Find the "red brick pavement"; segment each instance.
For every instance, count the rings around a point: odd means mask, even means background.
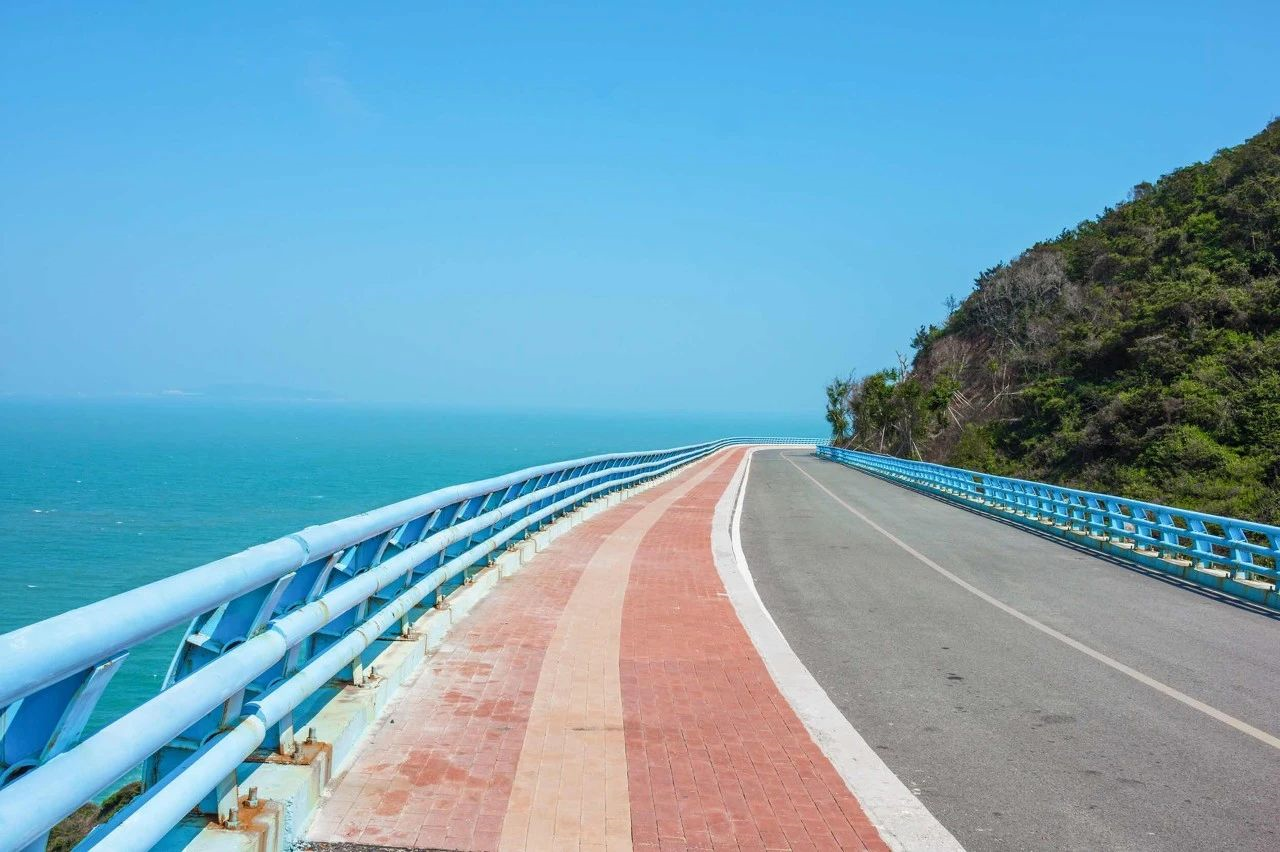
[[[620,661],[628,761],[633,843],[636,849],[712,849],[773,850],[886,848],[856,801],[773,682],[725,592],[712,557],[711,521],[716,505],[738,465],[725,465],[676,503],[644,538],[633,563],[624,613]]]

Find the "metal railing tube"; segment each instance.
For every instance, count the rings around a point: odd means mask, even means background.
[[[593,472],[571,480],[562,481],[508,502],[476,517],[446,528],[409,547],[364,573],[338,586],[320,598],[276,620],[269,628],[282,634],[291,648],[335,618],[383,589],[415,567],[453,544],[510,516],[520,509],[553,495],[572,490],[580,485],[622,472],[653,469],[654,464],[642,464]],[[663,470],[685,462],[691,457],[682,456]],[[571,503],[580,500],[585,491],[572,495]],[[239,647],[227,653],[235,654]]]
[[[129,852],[155,847],[174,825],[190,812],[202,798],[232,772],[247,755],[252,754],[263,741],[269,726],[255,716],[242,718],[234,729],[204,745],[183,764],[182,769],[169,783],[145,792],[131,803],[131,815],[110,829],[106,826],[97,828],[77,849],[114,850]]]
[[[0,848],[20,848],[165,745],[280,659],[291,648],[334,617],[362,601],[433,554],[466,535],[461,532],[450,542],[425,546],[429,538],[334,589],[321,598],[277,620],[267,630],[251,638],[118,719],[78,745],[20,777],[0,791]],[[636,465],[647,471],[579,491],[524,518],[445,564],[465,567],[535,523],[591,495],[662,474],[723,447],[719,442],[663,463]],[[572,480],[553,484],[485,514],[505,516],[552,493],[564,491]],[[472,532],[492,525],[494,518],[478,524],[479,517],[431,536],[439,541],[469,525]],[[587,480],[618,472],[615,468],[578,478]],[[443,565],[411,589],[440,574]],[[447,575],[416,598],[420,599],[451,574]],[[348,655],[335,671],[353,659]],[[345,638],[333,647],[344,647]]]
[[[223,601],[259,587],[301,566],[308,555],[299,542],[284,537],[59,615],[0,636],[0,707],[82,670],[93,663],[108,658],[219,606]]]
[[[461,485],[448,487],[351,517],[306,528],[294,535],[306,543],[312,553],[327,553],[342,549],[448,505],[505,488],[546,474],[603,461],[608,461],[635,455],[635,453],[613,453],[526,468],[512,473]],[[662,452],[673,454],[695,449],[704,445],[691,445]]]
[[[652,469],[652,463],[598,471],[557,483],[508,502],[476,517],[446,528],[409,547],[362,574],[336,587],[314,602],[305,605],[273,622],[271,628],[285,636],[290,648],[335,618],[389,585],[422,562],[453,544],[510,516],[520,509],[553,495],[568,491],[586,483],[622,472]],[[684,463],[685,455],[676,464]],[[239,647],[227,653],[235,654]],[[575,494],[574,500],[582,499]]]
[[[282,657],[287,650],[283,635],[269,630],[243,646],[244,653],[216,658],[195,676],[179,681],[152,700],[124,715],[78,745],[22,775],[0,791],[0,849],[22,849],[35,838],[139,764],[202,717],[221,701],[245,687],[266,668]],[[219,690],[211,696],[208,685],[218,684]]]

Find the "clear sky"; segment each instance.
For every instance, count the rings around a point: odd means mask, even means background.
[[[822,386],[834,373],[889,365],[920,323],[941,318],[945,296],[965,294],[977,272],[1123,198],[1132,185],[1246,139],[1280,111],[1280,3],[554,3],[5,3],[0,17],[0,393],[133,393],[247,382],[332,392],[354,399],[516,406],[799,412],[822,406]]]

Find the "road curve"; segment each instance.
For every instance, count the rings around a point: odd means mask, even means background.
[[[847,719],[968,850],[1112,849],[1127,850],[1278,849],[1275,794],[1280,760],[1280,619],[1163,580],[794,449],[758,451],[751,464],[742,519],[742,545],[761,597],[792,647]]]

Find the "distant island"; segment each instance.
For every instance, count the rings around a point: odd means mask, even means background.
[[[172,389],[161,392],[160,396],[186,396],[222,400],[267,401],[342,401],[342,396],[327,392],[251,383],[223,383],[192,389]]]
[[[943,323],[922,325],[897,366],[832,382],[827,388],[827,415],[835,440],[843,445],[1009,475],[1038,479],[1268,522],[1280,522],[1280,120],[1273,120],[1260,134],[1209,159],[1134,187],[1127,201],[978,275],[967,298],[949,301]]]

